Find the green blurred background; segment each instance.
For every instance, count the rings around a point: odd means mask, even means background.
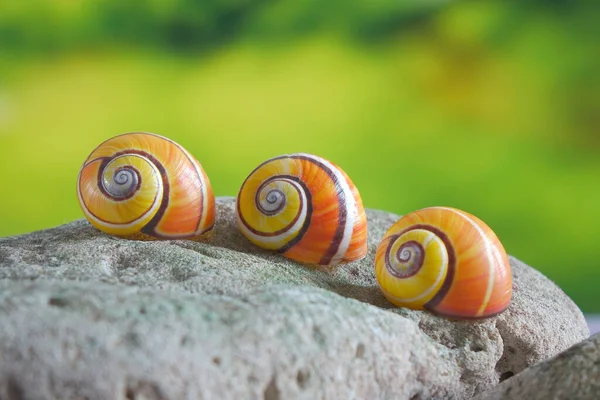
[[[600,1],[474,1],[370,0],[357,1],[191,0],[2,0],[0,10],[0,236],[12,235],[62,224],[82,217],[74,191],[80,164],[99,142],[127,131],[149,131],[168,136],[183,145],[201,161],[212,182],[216,195],[236,195],[241,182],[256,165],[271,156],[298,151],[316,153],[337,163],[354,179],[366,206],[402,214],[431,205],[452,205],[478,215],[494,229],[509,252],[535,267],[559,284],[585,312],[599,312],[600,166]]]

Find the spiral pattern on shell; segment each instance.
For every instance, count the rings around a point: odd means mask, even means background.
[[[430,207],[405,215],[390,228],[377,249],[375,265],[376,278],[383,293],[388,300],[398,306],[416,309],[425,309],[443,316],[462,319],[483,318],[495,315],[503,311],[509,306],[512,293],[512,275],[507,255],[500,241],[491,229],[480,219],[463,211],[447,207]]]
[[[323,158],[308,154],[299,153],[272,158],[259,165],[245,180],[238,195],[236,208],[238,225],[242,233],[251,241],[261,247],[279,252],[290,259],[307,264],[334,265],[363,258],[366,254],[367,223],[364,208],[358,191],[348,176],[337,166]]]
[[[170,139],[150,133],[127,133],[110,139],[99,145],[89,156],[80,170],[77,187],[79,203],[86,217],[96,228],[114,235],[138,239],[191,239],[196,238],[211,230],[214,224],[215,202],[210,182],[199,162],[181,146]]]

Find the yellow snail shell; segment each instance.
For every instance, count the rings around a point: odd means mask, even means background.
[[[277,251],[289,258],[302,263],[324,265],[334,265],[363,258],[367,251],[367,224],[365,211],[358,191],[348,176],[337,166],[323,158],[308,154],[299,153],[272,158],[259,165],[245,180],[239,192],[236,206],[238,225],[241,231],[250,241],[263,248]]]
[[[78,179],[77,192],[80,206],[86,217],[96,228],[109,234],[136,239],[194,239],[211,230],[214,224],[215,212],[215,201],[209,179],[198,161],[180,145],[162,136],[148,133],[127,133],[110,139],[99,145],[89,156],[81,168]]]
[[[510,304],[512,292],[512,276],[508,257],[500,241],[491,229],[480,219],[463,211],[447,207],[430,207],[405,215],[390,228],[377,249],[375,267],[377,281],[385,297],[395,305],[417,309],[426,309],[437,314],[457,319],[483,318],[495,315],[505,310]]]

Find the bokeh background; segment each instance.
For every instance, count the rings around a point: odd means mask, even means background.
[[[508,1],[372,0],[364,1],[276,0],[2,0],[0,8],[0,237],[58,225],[82,217],[74,192],[80,164],[98,143],[119,133],[145,130],[168,136],[183,145],[203,163],[217,195],[236,195],[241,182],[255,166],[271,156],[298,151],[315,153],[336,162],[354,179],[366,206],[402,214],[431,205],[452,205],[478,215],[496,231],[509,253],[534,266],[560,285],[585,312],[599,312],[600,250],[600,1]]]

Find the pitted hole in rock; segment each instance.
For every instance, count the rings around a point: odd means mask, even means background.
[[[500,382],[504,381],[505,380],[510,378],[515,375],[514,372],[510,371],[504,371],[500,376]]]
[[[144,381],[140,381],[138,382],[132,382],[127,385],[125,391],[125,399],[130,400],[166,400],[159,389],[156,384],[150,382]]]
[[[308,382],[310,378],[310,371],[306,370],[307,371],[302,370],[298,370],[296,378],[297,383],[299,387],[299,388],[304,389],[307,385]]]
[[[264,392],[264,400],[281,400],[281,395],[278,388],[277,389],[276,383],[275,376],[272,376],[272,377]]]
[[[472,352],[480,352],[485,350],[485,347],[483,345],[479,344],[472,344],[470,348]]]
[[[182,347],[186,347],[193,346],[194,342],[194,340],[188,335],[183,335],[180,339],[180,344]]]
[[[219,366],[221,365],[221,358],[217,356],[216,356],[211,359],[213,360],[211,360],[214,365]]]
[[[127,332],[123,337],[124,342],[134,348],[138,348],[142,347],[142,340],[139,334],[138,334],[134,332]]]
[[[6,400],[21,400],[26,399],[24,390],[20,384],[12,377],[7,380],[6,385]]]
[[[356,357],[359,358],[363,358],[365,351],[365,346],[363,343],[359,343],[356,349]]]
[[[48,299],[48,305],[61,308],[68,306],[70,302],[67,298],[57,297],[53,296]]]
[[[420,392],[418,393],[417,393],[410,397],[410,400],[424,400],[423,396],[422,398],[422,393]]]

